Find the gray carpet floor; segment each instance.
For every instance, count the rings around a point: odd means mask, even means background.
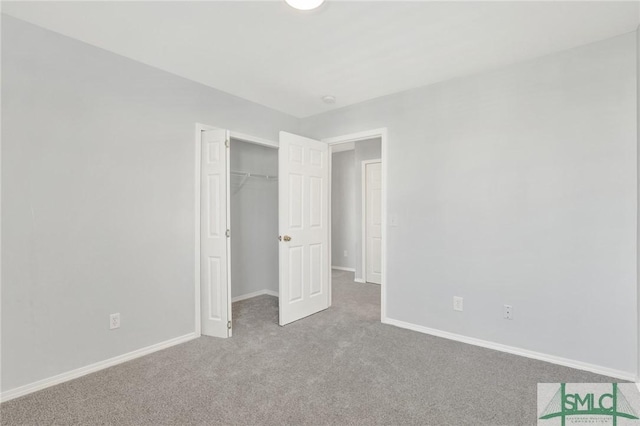
[[[200,424],[259,425],[410,425],[536,425],[536,383],[541,382],[610,382],[610,378],[413,332],[380,323],[380,287],[375,285],[354,283],[352,273],[333,271],[333,306],[327,310],[284,327],[278,327],[277,297],[262,296],[233,304],[234,338],[223,339],[203,337],[0,405],[0,418],[3,425],[71,424],[174,425]]]

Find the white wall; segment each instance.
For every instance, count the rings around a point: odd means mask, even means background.
[[[301,132],[317,139],[388,126],[388,213],[398,217],[398,226],[388,228],[388,316],[394,319],[631,373],[636,372],[636,220],[637,181],[636,176],[636,36],[632,33],[498,70],[381,98],[303,120]],[[502,320],[503,303],[514,305],[514,321]],[[453,295],[464,297],[464,313],[452,311]]]
[[[331,199],[331,246],[332,254],[331,265],[351,269],[355,269],[357,253],[356,248],[356,230],[360,221],[356,214],[356,181],[355,150],[349,150],[332,154]]]
[[[194,331],[194,141],[196,121],[276,140],[279,130],[297,131],[297,119],[3,15],[2,20],[2,331],[2,387],[4,391]],[[108,331],[109,313],[120,312],[122,327],[115,331]]]
[[[398,216],[399,226],[388,229],[388,316],[407,322],[631,372],[636,370],[636,317],[637,145],[636,34],[629,34],[507,68],[386,97],[302,121],[2,15],[2,218],[2,391],[185,334],[193,331],[194,122],[201,122],[272,139],[281,129],[320,138],[387,126],[389,130],[389,214]],[[108,331],[108,313],[122,314],[122,329]],[[465,296],[465,312],[451,311],[451,296]],[[515,305],[515,321],[501,319],[503,303]]]
[[[259,178],[249,178],[245,180],[237,176],[231,175],[231,282],[232,298],[264,290],[278,292],[278,188],[278,181]],[[278,150],[232,139],[230,164],[231,170],[271,176],[278,176]]]
[[[356,249],[357,255],[356,260],[355,275],[356,279],[365,280],[365,266],[363,265],[362,248],[362,218],[362,161],[377,159],[381,158],[381,138],[376,138],[369,140],[355,141],[355,156],[356,178],[355,182],[356,212],[357,223],[356,230]]]

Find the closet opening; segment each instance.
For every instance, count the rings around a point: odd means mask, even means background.
[[[232,306],[231,316],[234,335],[240,335],[248,328],[255,328],[266,323],[278,323],[279,258],[278,225],[278,148],[258,144],[237,138],[232,134],[230,138],[229,161],[229,196],[230,256],[230,286]]]

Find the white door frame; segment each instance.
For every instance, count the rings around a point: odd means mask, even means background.
[[[369,130],[340,136],[322,139],[322,141],[328,143],[330,147],[330,154],[332,153],[332,146],[335,145],[354,142],[376,138],[381,138],[381,157],[379,161],[382,162],[382,248],[381,301],[381,321],[386,320],[387,280],[387,178],[388,162],[387,153],[388,133],[387,128],[379,128],[377,129]],[[331,212],[331,182],[332,168],[331,155],[329,155],[329,212]],[[331,253],[331,231],[332,227],[331,216],[329,213],[329,253]],[[329,296],[331,299],[331,289],[332,285],[330,281],[330,288]],[[331,274],[331,269],[328,273]]]
[[[363,160],[361,163],[361,202],[362,204],[361,208],[362,240],[362,258],[363,278],[366,283],[367,281],[367,265],[366,261],[367,257],[366,225],[366,203],[367,199],[366,188],[366,166],[369,164],[382,163],[382,159],[373,159],[369,160]],[[384,195],[384,189],[383,191],[383,197]],[[383,224],[382,228],[384,228]]]
[[[200,225],[201,217],[200,213],[201,203],[201,132],[206,130],[223,129],[227,127],[213,126],[200,123],[195,123],[195,134],[194,138],[195,156],[195,190],[194,194],[195,202],[195,243],[194,248],[195,252],[194,275],[195,313],[195,333],[197,337],[201,337],[201,282],[200,265],[201,245]],[[230,139],[237,139],[257,144],[274,148],[278,148],[279,144],[270,140],[232,131],[228,131]],[[230,251],[230,239],[227,239],[227,265],[228,307],[229,317],[231,314],[231,273],[230,264],[231,260]],[[227,218],[230,218],[230,206],[228,203],[227,208]],[[231,337],[231,331],[228,336]]]
[[[279,149],[279,142],[275,142],[268,139],[258,137],[238,132],[230,131],[230,138],[239,140],[250,143],[264,146]]]

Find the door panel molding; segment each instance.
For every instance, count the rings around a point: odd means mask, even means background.
[[[375,255],[375,251],[376,247],[370,246],[368,225],[368,216],[370,209],[370,203],[373,201],[368,199],[368,181],[367,170],[370,165],[378,164],[382,165],[381,159],[373,159],[371,160],[365,160],[361,162],[361,204],[362,246],[362,266],[364,282],[368,282],[377,284],[381,284],[381,272],[375,273],[370,270],[370,265],[371,257]],[[382,257],[382,242],[379,249],[379,256]],[[382,209],[381,205],[380,214]]]
[[[229,131],[197,123],[196,128],[196,188],[195,199],[196,229],[195,242],[196,264],[195,284],[196,305],[195,334],[217,337],[230,337],[230,330],[228,324],[231,320],[230,297],[230,260],[229,239],[226,234],[229,227],[229,156],[226,142],[229,137]]]
[[[328,240],[329,236],[328,217],[329,176],[328,147],[326,143],[281,131],[280,136],[279,163],[279,229],[280,233],[279,320],[280,325],[285,325],[330,307],[330,289],[328,271],[329,267]]]

